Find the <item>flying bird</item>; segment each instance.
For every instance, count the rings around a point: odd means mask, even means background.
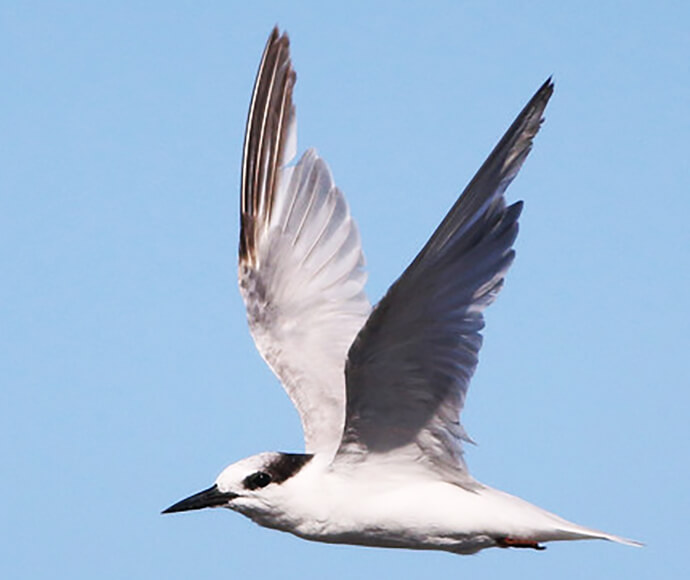
[[[248,115],[242,164],[239,281],[250,329],[258,350],[284,386],[300,416],[305,438],[305,453],[264,452],[237,462],[224,469],[212,486],[167,508],[163,514],[218,506],[237,511],[261,525],[320,542],[445,551],[467,555],[489,547],[543,549],[543,541],[601,539],[634,545],[639,543],[572,523],[521,499],[481,483],[471,476],[463,457],[463,441],[470,441],[459,420],[482,341],[483,310],[496,299],[513,258],[522,201],[507,205],[504,193],[529,153],[554,86],[549,78],[522,110],[418,255],[373,309],[365,295],[364,259],[357,227],[325,161],[311,148],[296,162],[296,116],[292,96],[296,78],[290,58],[288,36],[275,28],[271,33],[261,59]]]

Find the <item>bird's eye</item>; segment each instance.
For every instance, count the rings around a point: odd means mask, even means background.
[[[246,489],[253,490],[267,486],[271,481],[271,476],[265,472],[260,471],[250,475],[246,477],[243,483]]]

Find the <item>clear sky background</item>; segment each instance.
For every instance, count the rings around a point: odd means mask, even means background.
[[[339,2],[157,2],[73,3],[10,2],[0,4],[0,456],[0,577],[5,578],[135,579],[148,578],[681,578],[687,571],[689,476],[690,186],[688,152],[690,129],[690,10],[688,2]],[[467,450],[474,476],[581,523],[644,541],[648,547],[637,549],[601,542],[551,544],[546,552],[491,550],[472,557],[316,544],[258,527],[235,513],[215,510],[163,517],[159,510],[209,485],[226,464],[262,450],[300,451],[302,443],[298,416],[253,347],[236,283],[239,171],[245,119],[256,70],[268,32],[276,22],[289,31],[298,79],[296,90],[300,151],[314,145],[329,163],[359,224],[370,273],[368,295],[375,302],[414,256],[511,121],[547,76],[554,74],[556,89],[531,155],[508,195],[526,202],[515,262],[502,295],[488,312],[485,345],[462,420],[478,445]]]

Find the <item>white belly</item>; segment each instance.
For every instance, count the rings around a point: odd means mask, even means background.
[[[475,492],[445,482],[424,480],[415,482],[350,480],[332,476],[297,481],[284,489],[283,508],[260,514],[247,514],[259,524],[289,532],[314,541],[374,546],[445,550],[457,553],[472,553],[487,547],[496,546],[498,539],[505,537],[533,541],[582,538],[581,528],[520,499],[487,487],[481,487]]]

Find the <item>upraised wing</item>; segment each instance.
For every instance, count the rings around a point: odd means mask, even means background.
[[[462,439],[468,439],[459,421],[469,383],[477,364],[484,323],[482,312],[495,298],[503,285],[504,277],[514,257],[512,246],[517,234],[521,202],[506,206],[504,192],[517,173],[529,152],[542,120],[543,111],[553,91],[550,78],[527,104],[419,254],[375,308],[350,349],[346,369],[347,400],[345,432],[335,462],[364,461],[372,455],[386,454],[387,461],[399,460],[408,465],[419,465],[460,482],[470,480],[462,456]]]
[[[340,441],[345,417],[345,384],[344,369],[347,351],[371,310],[362,288],[366,279],[359,235],[342,193],[337,189],[326,163],[309,149],[295,166],[288,166],[296,151],[296,124],[292,93],[296,77],[291,65],[288,36],[275,28],[268,40],[258,72],[247,122],[242,173],[240,250],[239,255],[239,284],[246,306],[249,325],[258,350],[281,381],[300,415],[307,452],[333,454]]]

